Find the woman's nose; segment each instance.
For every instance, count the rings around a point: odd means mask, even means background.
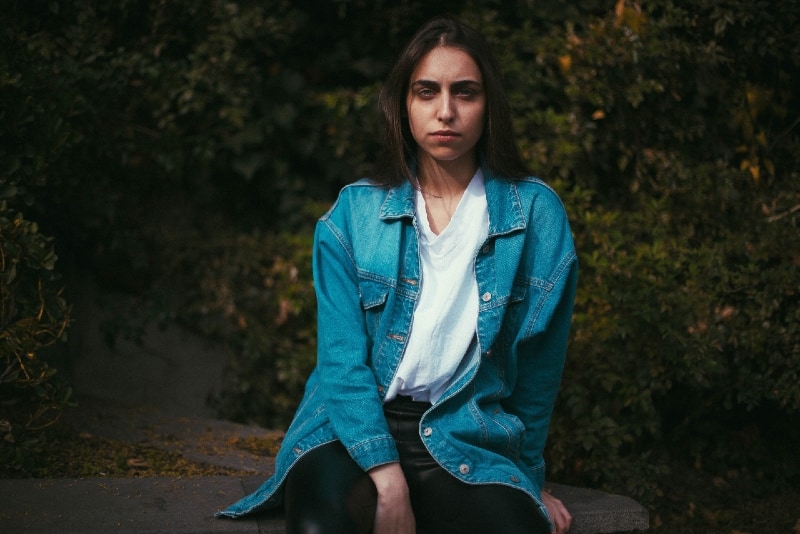
[[[438,111],[438,119],[443,122],[448,122],[452,120],[454,116],[454,112],[451,100],[445,95],[441,100]]]

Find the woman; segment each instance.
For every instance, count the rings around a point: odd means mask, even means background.
[[[471,28],[449,18],[437,18],[422,27],[409,43],[388,78],[380,100],[386,126],[385,153],[377,180],[362,180],[343,189],[336,203],[316,226],[313,267],[318,304],[318,362],[276,461],[276,473],[260,489],[217,515],[234,517],[283,504],[289,532],[566,532],[572,519],[561,503],[542,490],[545,470],[542,453],[564,362],[577,275],[577,260],[566,216],[557,195],[538,179],[528,177],[511,132],[510,112],[497,68],[482,37]]]

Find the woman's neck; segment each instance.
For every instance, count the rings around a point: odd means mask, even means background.
[[[418,161],[417,172],[417,179],[420,189],[426,196],[449,199],[459,199],[468,186],[478,167],[475,155],[471,157],[465,157],[452,161],[436,161],[429,157],[423,157]]]
[[[419,158],[417,170],[417,180],[419,189],[424,198],[429,226],[436,235],[440,234],[448,225],[465,191],[469,185],[478,167],[475,156],[471,156],[452,161],[437,161],[430,158]]]

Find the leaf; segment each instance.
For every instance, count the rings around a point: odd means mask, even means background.
[[[148,461],[140,457],[129,458],[126,462],[127,466],[134,469],[147,469],[150,467]]]

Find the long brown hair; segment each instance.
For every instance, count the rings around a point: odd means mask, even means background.
[[[446,46],[461,49],[470,55],[481,71],[486,94],[486,118],[483,133],[476,148],[484,163],[492,173],[505,178],[519,178],[529,173],[520,155],[512,129],[510,108],[499,70],[486,41],[480,33],[458,20],[448,17],[437,17],[422,26],[408,43],[390,72],[379,97],[379,105],[384,119],[384,141],[375,178],[377,182],[391,186],[399,184],[411,175],[409,163],[416,158],[417,145],[410,132],[406,110],[406,97],[411,74],[427,53],[437,46]]]

